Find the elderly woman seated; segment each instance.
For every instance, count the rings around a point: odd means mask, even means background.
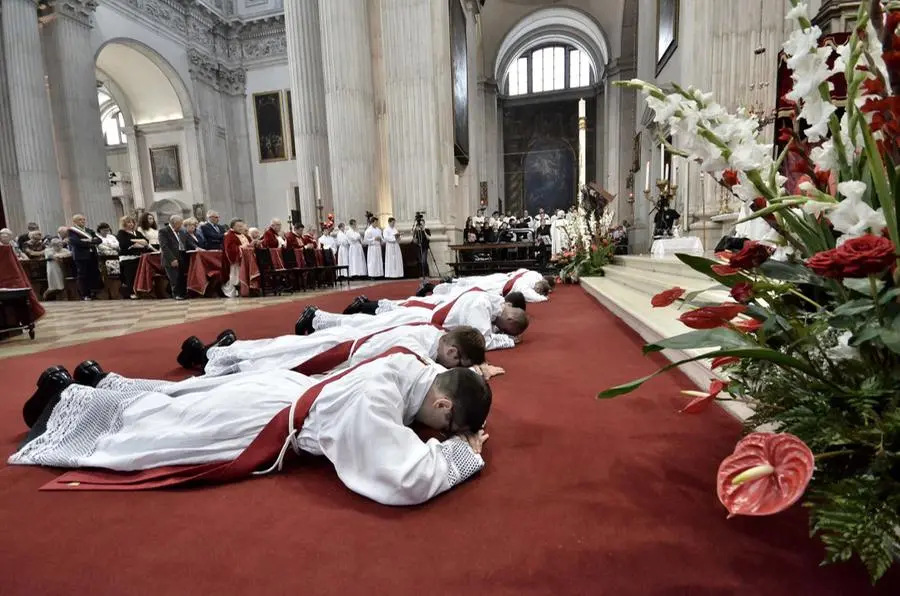
[[[100,223],[97,228],[97,233],[101,239],[101,243],[97,248],[101,261],[105,264],[107,275],[120,275],[120,265],[118,257],[119,256],[120,246],[117,236],[112,233],[110,224],[106,223]],[[104,257],[117,257],[113,259]]]
[[[43,259],[46,245],[43,238],[43,234],[38,230],[33,230],[28,233],[28,238],[21,246],[21,248],[26,255],[31,259]]]
[[[17,259],[24,261],[30,259],[19,247],[15,241],[15,237],[11,230],[4,228],[0,231],[0,246],[8,246],[11,248]]]
[[[203,237],[199,232],[198,227],[199,223],[197,219],[192,217],[184,220],[183,223],[183,229],[185,233],[183,239],[185,246],[185,250],[189,251],[196,250],[206,250],[205,242]]]
[[[57,238],[51,238],[48,246],[43,253],[46,260],[47,278],[48,289],[44,292],[43,299],[45,300],[49,299],[59,292],[65,290],[65,279],[64,260],[71,257],[71,253],[64,245],[61,239]]]

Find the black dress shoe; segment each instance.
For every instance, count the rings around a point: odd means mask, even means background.
[[[30,428],[36,423],[44,410],[53,398],[57,397],[70,385],[74,382],[71,376],[63,366],[55,366],[44,371],[37,382],[37,389],[24,405],[22,413],[26,425]]]
[[[415,294],[415,296],[420,297],[425,297],[432,293],[434,289],[434,285],[428,282],[423,282]]]
[[[108,375],[96,361],[84,361],[76,367],[73,376],[75,383],[96,388],[100,381]]]
[[[236,333],[232,330],[229,329],[224,331],[219,334],[214,342],[206,346],[204,350],[203,357],[204,365],[206,360],[206,350],[215,347],[224,347],[232,345],[237,339]]]
[[[308,306],[303,312],[295,325],[295,335],[307,335],[312,333],[315,331],[313,327],[313,321],[318,308],[314,306]]]
[[[178,364],[187,369],[192,369],[201,364],[205,358],[206,346],[197,336],[191,336],[184,341],[181,347],[181,350],[177,358]]]
[[[361,307],[369,301],[366,296],[361,295],[355,298],[351,303],[343,312],[343,314],[348,315],[356,314],[360,312]]]

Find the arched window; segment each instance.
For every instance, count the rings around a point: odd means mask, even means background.
[[[102,132],[107,146],[115,146],[127,144],[127,138],[125,132],[125,127],[124,118],[120,110],[110,95],[104,89],[98,89],[98,100],[100,107]]]
[[[589,58],[583,51],[570,46],[558,46],[554,45],[537,48],[523,54],[510,67],[507,74],[507,95],[517,96],[588,87],[594,83],[594,72]]]

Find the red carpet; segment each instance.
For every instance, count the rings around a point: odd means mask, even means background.
[[[325,463],[290,468],[280,475],[221,487],[147,493],[47,493],[36,490],[56,473],[48,469],[0,468],[0,595],[216,595],[489,594],[691,595],[816,596],[900,593],[898,574],[893,572],[874,590],[859,565],[819,568],[822,547],[807,538],[806,518],[801,507],[774,518],[727,520],[715,497],[714,478],[718,462],[731,451],[740,426],[722,410],[691,417],[675,413],[684,400],[676,391],[689,385],[681,374],[664,375],[633,396],[602,403],[593,398],[598,389],[651,372],[655,364],[640,356],[640,339],[575,286],[560,289],[549,304],[530,306],[533,324],[520,348],[490,356],[509,373],[494,382],[495,406],[489,421],[488,466],[480,477],[420,508],[390,509],[347,492]],[[191,331],[207,337],[230,325],[243,337],[261,337],[290,332],[301,307],[295,303],[82,345],[37,355],[0,361],[4,389],[0,409],[0,438],[5,458],[23,434],[19,411],[41,369],[57,362],[72,366],[88,356],[125,375],[177,377],[174,360],[178,342]],[[377,288],[382,295],[407,296],[413,285],[406,283]],[[318,300],[321,307],[344,307],[349,293]]]

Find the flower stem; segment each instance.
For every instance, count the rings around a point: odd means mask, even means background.
[[[815,460],[818,461],[825,459],[829,459],[843,455],[853,454],[855,452],[849,449],[845,449],[836,451],[828,452],[821,454],[814,455]]]
[[[881,309],[879,303],[878,298],[878,294],[877,281],[875,275],[869,275],[870,289],[877,316],[881,325],[884,326],[884,321]]]

